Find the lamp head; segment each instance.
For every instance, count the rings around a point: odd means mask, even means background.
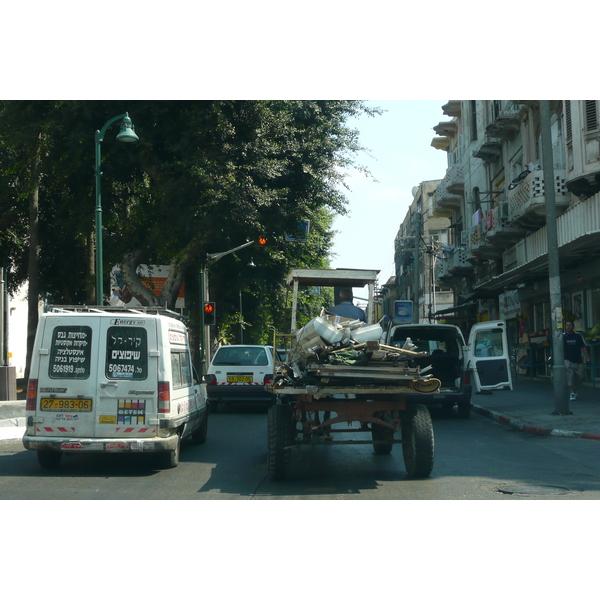
[[[250,267],[256,267],[256,266],[253,262],[253,258],[251,258],[251,260],[248,264],[247,266]]]
[[[135,142],[139,140],[139,138],[135,132],[132,122],[127,113],[121,124],[121,130],[117,136],[117,140],[124,142]]]

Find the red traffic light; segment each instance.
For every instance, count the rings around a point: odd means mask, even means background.
[[[259,246],[264,246],[267,244],[267,240],[264,236],[260,236],[257,238],[257,242]]]
[[[204,305],[204,325],[216,325],[216,307],[214,302],[206,302]]]

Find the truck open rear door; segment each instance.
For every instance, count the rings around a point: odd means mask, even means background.
[[[474,325],[470,331],[468,345],[471,358],[471,368],[475,385],[478,391],[485,390],[512,389],[512,382],[509,352],[505,323],[501,321],[489,321]]]

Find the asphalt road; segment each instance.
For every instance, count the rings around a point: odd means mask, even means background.
[[[182,449],[180,466],[169,470],[156,470],[150,456],[133,455],[89,456],[66,456],[57,471],[41,469],[34,452],[26,451],[19,440],[0,442],[0,499],[23,500],[134,500],[138,499],[185,500],[315,499],[320,500],[426,500],[600,499],[600,443],[589,440],[535,436],[511,430],[475,414],[468,421],[434,414],[435,464],[431,477],[423,480],[407,480],[400,444],[395,446],[390,456],[376,456],[371,445],[324,446],[306,447],[294,452],[290,478],[283,482],[270,482],[266,472],[266,411],[248,409],[210,414],[208,442],[202,446],[187,445]]]

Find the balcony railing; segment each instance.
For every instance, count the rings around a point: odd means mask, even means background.
[[[481,160],[488,162],[498,159],[501,155],[502,150],[501,139],[489,135],[485,135],[478,146],[473,152],[473,157],[483,159]]]
[[[460,208],[461,196],[464,191],[464,166],[461,164],[454,164],[449,167],[444,178],[441,183],[436,187],[435,200],[433,207],[434,211],[450,211]]]
[[[519,223],[525,225],[537,225],[541,226],[545,223],[546,215],[546,209],[544,179],[543,170],[532,171],[515,189],[508,191],[508,219],[510,223]],[[565,170],[554,170],[555,200],[558,216],[568,208],[571,198],[565,184]]]
[[[510,101],[494,101],[493,106],[493,111],[492,120],[485,130],[488,135],[499,138],[509,139],[515,136],[520,131],[520,121],[519,117],[520,111],[520,106]]]

